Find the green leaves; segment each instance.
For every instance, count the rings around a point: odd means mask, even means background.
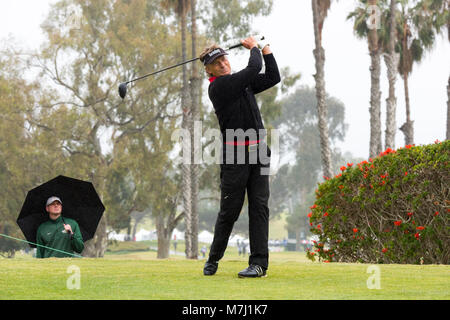
[[[316,200],[310,215],[311,232],[319,236],[319,241],[335,249],[335,256],[330,260],[330,256],[318,250],[314,258],[333,261],[376,263],[421,263],[439,263],[448,264],[450,257],[450,244],[448,234],[450,221],[448,212],[448,190],[450,178],[450,163],[446,160],[450,154],[450,141],[435,144],[424,146],[407,146],[398,150],[387,150],[369,162],[364,161],[355,166],[343,166],[341,174],[321,184],[316,194]],[[327,216],[322,215],[326,210]]]

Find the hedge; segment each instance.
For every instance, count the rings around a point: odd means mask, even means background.
[[[326,178],[325,182],[321,183],[316,191],[316,200],[308,215],[312,233],[317,235],[319,239],[307,253],[308,258],[325,262],[398,263],[411,264],[449,264],[450,251],[449,218],[450,207],[449,194],[450,170],[450,140],[442,142],[436,141],[433,145],[420,146],[408,145],[397,150],[388,149],[375,158],[355,165],[351,163],[341,167],[341,173],[333,178]]]

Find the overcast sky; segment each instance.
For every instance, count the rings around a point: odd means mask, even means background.
[[[325,71],[327,92],[344,103],[346,115],[345,120],[349,127],[345,141],[337,146],[343,151],[350,151],[354,156],[368,158],[369,142],[370,59],[366,42],[355,38],[352,28],[352,21],[345,21],[346,15],[354,8],[355,0],[344,0],[333,4],[326,20],[323,32],[323,44],[326,56]],[[311,0],[274,0],[274,7],[271,16],[255,19],[254,29],[265,35],[270,42],[275,56],[280,67],[290,66],[291,70],[302,74],[299,85],[314,86],[314,77],[315,70],[313,53],[314,41],[311,6]],[[445,32],[438,40],[433,50],[427,53],[421,65],[415,65],[409,80],[411,115],[414,121],[415,139],[416,144],[432,144],[436,139],[445,140],[445,135],[447,104],[447,83],[450,70],[450,46]],[[10,34],[23,49],[36,49],[43,40],[40,25],[44,19],[53,0],[0,0],[0,39],[6,39]],[[396,90],[397,104],[397,128],[405,122],[405,107],[402,80],[397,76]],[[381,74],[383,137],[384,142],[384,119],[388,86],[386,78],[386,69],[383,61]],[[396,135],[396,148],[404,145],[404,135],[398,129]],[[229,55],[230,60],[233,66],[233,56]]]

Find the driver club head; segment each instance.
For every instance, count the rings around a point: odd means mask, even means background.
[[[124,99],[126,95],[127,91],[127,83],[121,83],[119,86],[119,94],[122,99]]]

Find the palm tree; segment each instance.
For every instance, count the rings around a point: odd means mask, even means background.
[[[417,6],[420,10],[421,14],[416,17],[416,25],[421,24],[425,21],[439,34],[445,29],[447,29],[447,37],[450,42],[450,2],[447,0],[421,0]],[[447,105],[447,116],[446,135],[446,139],[449,140],[450,138],[450,75],[449,75],[447,87],[447,94],[448,98]]]
[[[325,57],[325,53],[322,44],[322,33],[324,21],[326,17],[331,4],[329,0],[312,0],[313,19],[315,40],[315,48],[313,51],[315,59],[316,73],[314,76],[316,84],[316,91],[318,115],[318,120],[320,136],[321,154],[323,173],[326,177],[332,177],[331,166],[331,153],[329,143],[329,132],[327,122],[327,109],[325,101],[326,96],[324,71]]]
[[[396,30],[396,12],[397,0],[391,0],[389,12],[389,28],[387,50],[387,54],[384,54],[384,58],[387,69],[387,74],[389,85],[389,94],[386,100],[386,120],[385,143],[385,148],[395,149],[396,119],[396,107],[397,103],[395,95],[395,87],[398,64],[399,59],[398,55],[395,51],[395,45],[397,41]]]
[[[375,6],[379,8],[379,1],[375,0],[359,0],[363,4],[357,8],[347,16],[347,19],[354,18],[354,30],[357,37],[368,40],[368,46],[371,59],[370,74],[371,72],[371,91],[370,106],[369,110],[370,114],[370,131],[369,156],[373,157],[377,155],[382,151],[381,128],[381,108],[380,99],[381,95],[380,88],[380,69],[381,71],[380,60],[382,51],[382,47],[379,34],[381,33],[377,25],[374,21],[370,21],[371,28],[367,23],[368,17],[376,17],[375,12],[371,12],[368,16],[368,10],[369,6]],[[384,29],[384,24],[382,23],[379,25]]]
[[[405,137],[405,145],[409,145],[414,144],[414,137],[413,122],[411,119],[409,92],[408,79],[409,75],[412,71],[413,63],[414,60],[420,60],[423,51],[421,47],[416,45],[416,42],[414,46],[410,45],[412,37],[410,22],[411,17],[410,12],[406,12],[406,6],[402,2],[402,7],[400,24],[401,30],[399,34],[400,38],[400,46],[401,54],[400,63],[398,67],[398,72],[403,76],[406,113],[406,121],[400,128]]]
[[[192,233],[193,229],[192,208],[192,169],[190,164],[184,163],[182,165],[182,174],[183,206],[185,217],[186,230],[185,233],[185,250],[187,258],[197,258],[197,250],[193,253],[192,239],[194,238]],[[182,61],[187,60],[186,36],[187,30],[187,16],[191,4],[191,0],[162,0],[161,5],[167,9],[173,9],[177,15],[180,27],[181,34],[182,54]],[[181,104],[183,112],[182,127],[184,129],[188,129],[192,138],[193,136],[193,125],[191,108],[188,101],[189,95],[189,87],[187,78],[188,74],[186,63],[182,67],[182,79],[183,83],[181,95]]]
[[[194,134],[191,134],[191,200],[192,207],[191,212],[191,229],[190,233],[192,237],[191,242],[191,249],[187,258],[198,259],[198,226],[199,222],[197,205],[199,188],[199,165],[194,160],[194,155],[201,153],[201,145],[197,145],[194,139]],[[201,92],[201,80],[196,62],[192,66],[192,70],[190,82],[191,102],[191,113],[193,122],[200,120]],[[197,45],[196,0],[191,0],[190,6],[191,8],[191,29],[192,51],[192,56],[197,57]]]
[[[408,80],[413,68],[414,62],[420,62],[423,56],[424,50],[432,48],[435,38],[435,32],[430,20],[424,18],[425,12],[420,2],[414,6],[409,5],[415,5],[408,0],[400,0],[401,8],[401,14],[399,18],[398,25],[399,44],[398,47],[400,54],[399,73],[403,76],[405,94],[406,116],[406,121],[400,129],[405,134],[405,145],[414,144],[414,137],[413,122],[411,119],[411,111],[408,84]]]

